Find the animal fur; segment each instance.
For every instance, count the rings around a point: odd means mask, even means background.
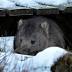
[[[64,48],[65,46],[64,36],[60,28],[53,20],[43,17],[40,16],[38,17],[39,16],[28,19],[24,20],[23,19],[19,20],[18,25],[18,29],[15,41],[15,52],[23,54],[27,54],[34,55],[40,51],[41,51],[48,47],[55,46],[61,47]]]

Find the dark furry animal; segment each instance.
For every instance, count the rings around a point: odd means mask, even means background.
[[[18,27],[18,29],[15,41],[15,52],[23,54],[27,54],[34,55],[38,52],[48,47],[52,46],[56,46],[64,48],[65,44],[62,31],[61,30],[59,27],[53,20],[45,18],[46,17],[39,17],[41,16],[37,17],[39,16],[35,17],[25,20],[21,20],[23,19],[19,20]]]

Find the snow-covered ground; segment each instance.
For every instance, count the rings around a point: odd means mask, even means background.
[[[44,4],[45,5],[57,6],[60,7],[58,6],[62,7],[63,7],[64,3],[65,4],[71,3],[72,5],[72,0],[0,0],[0,8],[12,8],[13,7],[14,8],[16,6],[22,6],[26,7],[35,8],[36,6],[36,8]],[[63,6],[61,6],[61,5],[62,5]]]
[[[3,72],[22,72],[24,61],[28,59],[26,58],[30,58],[33,57],[28,55],[24,55],[13,53],[11,53],[7,52],[9,53],[1,52],[0,53],[0,68],[2,65],[3,69],[4,67]],[[1,71],[1,70],[0,69],[0,71]]]
[[[69,3],[72,3],[72,0],[68,0]]]
[[[67,51],[61,48],[57,47],[50,47],[48,48],[47,48],[44,50],[40,52],[35,56],[24,55],[13,53],[8,53],[10,52],[6,53],[4,52],[3,54],[1,51],[0,56],[0,66],[4,67],[3,72],[51,72],[51,67],[54,63],[54,62],[58,61],[56,60],[63,56],[67,53]]]
[[[65,4],[69,1],[67,0],[34,0],[35,2],[48,5],[60,5]]]
[[[33,0],[9,0],[15,3],[16,5],[28,7],[32,8],[40,5]]]
[[[10,37],[6,36],[8,37],[0,37],[0,50],[3,52],[13,52],[14,51],[13,47],[14,43],[14,36],[8,36]]]
[[[9,8],[15,7],[15,3],[12,2],[8,0],[0,0],[0,8],[8,8],[11,7]]]
[[[40,52],[35,56],[26,60],[25,62],[24,60],[24,64],[23,68],[24,66],[24,71],[28,70],[26,71],[28,72],[51,72],[51,67],[54,63],[54,62],[58,61],[56,60],[63,56],[68,52],[63,49],[58,47],[50,47],[46,49]]]

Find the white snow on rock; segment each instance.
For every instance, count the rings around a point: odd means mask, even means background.
[[[0,61],[3,61],[1,62],[0,63],[0,65],[5,65],[3,72],[23,72],[21,71],[26,72],[51,72],[51,67],[54,63],[54,62],[58,61],[56,60],[63,56],[67,53],[69,53],[67,51],[61,48],[57,47],[51,47],[47,48],[44,50],[40,52],[35,56],[24,55],[12,53],[10,54],[7,53],[3,55],[3,52],[2,55],[0,53]],[[5,60],[4,58],[5,56]]]
[[[38,6],[39,4],[35,2],[33,1],[35,0],[9,0],[13,2],[17,5],[21,6],[28,7],[32,8]]]
[[[22,72],[22,70],[24,62],[27,58],[31,58],[32,56],[27,55],[23,55],[12,53],[4,53],[6,52],[2,53],[1,51],[0,56],[0,65],[4,66],[3,72]]]
[[[0,37],[0,50],[2,50],[4,52],[13,52],[14,51],[13,46],[14,48],[14,36],[9,36],[5,37]]]
[[[72,0],[0,0],[0,8],[13,8],[18,6],[19,8],[21,6],[31,8],[36,8],[46,6],[50,5],[49,6],[51,5],[52,6],[62,7],[66,4],[67,4],[71,3],[72,6],[72,1]],[[44,4],[44,5],[43,6],[43,4]]]
[[[15,7],[15,3],[12,2],[8,0],[0,0],[0,8],[6,8]]]
[[[67,0],[34,0],[35,2],[48,5],[60,5],[65,4],[69,1]]]
[[[51,69],[51,67],[54,63],[54,62],[58,61],[56,60],[63,56],[68,52],[63,49],[58,47],[50,47],[40,52],[35,56],[25,61],[24,65],[25,71],[27,66],[27,72],[51,72],[50,67]]]
[[[9,0],[15,3],[16,5],[28,7],[32,8],[34,7],[38,8],[37,7],[43,4],[46,5],[51,5],[56,6],[63,5],[68,3],[68,0]]]
[[[72,0],[68,0],[69,3],[72,2]]]

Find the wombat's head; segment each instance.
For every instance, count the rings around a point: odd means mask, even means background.
[[[26,54],[32,54],[35,53],[33,54],[37,53],[37,52],[42,50],[48,47],[49,46],[56,46],[60,45],[58,46],[63,45],[63,38],[61,32],[60,33],[59,29],[54,22],[43,17],[36,17],[29,19],[25,20],[21,20],[23,19],[19,20],[18,27],[18,33],[17,31],[15,46],[16,44],[16,50],[15,51],[19,53]]]

